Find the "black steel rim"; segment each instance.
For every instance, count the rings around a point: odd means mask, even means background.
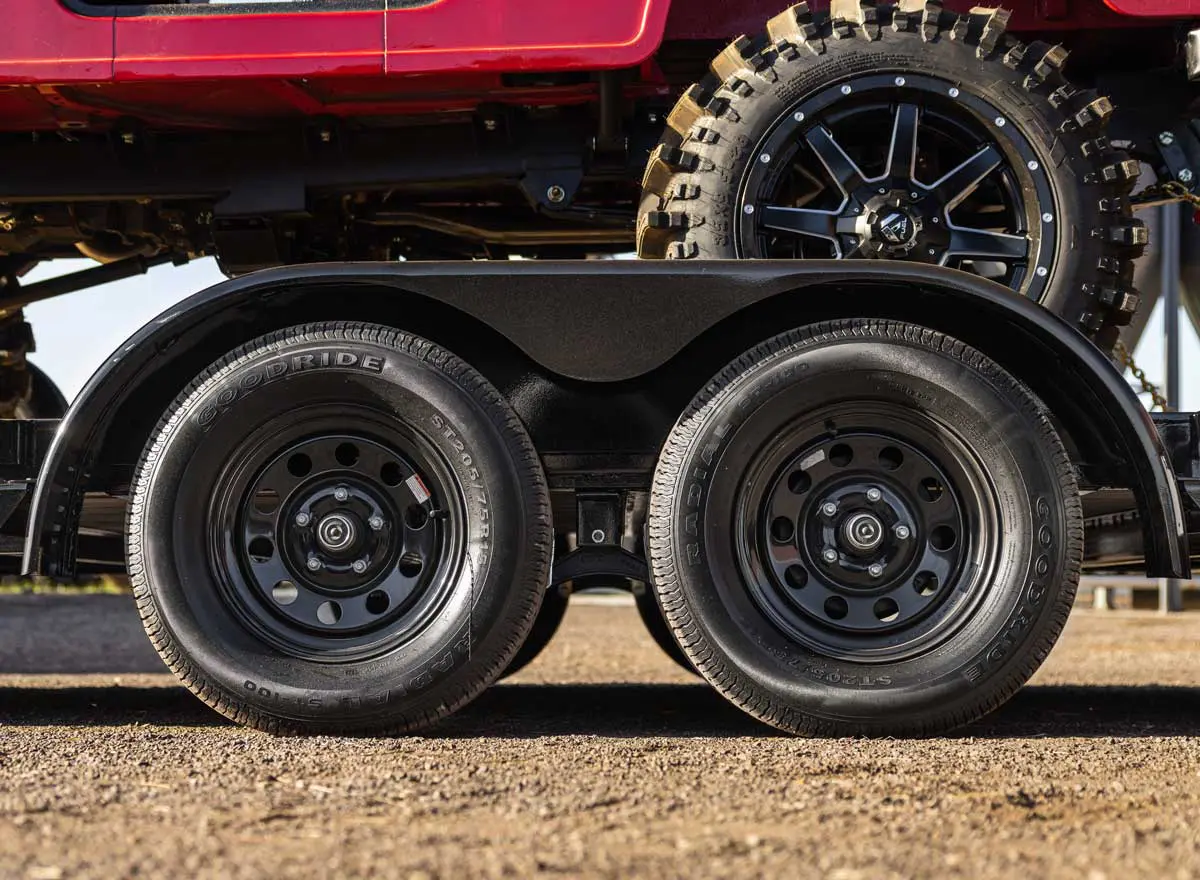
[[[996,280],[1035,300],[1042,299],[1053,264],[1058,231],[1053,190],[1039,154],[1004,113],[963,85],[904,72],[852,77],[824,88],[796,104],[777,120],[757,147],[739,190],[736,245],[739,258],[834,258],[900,259],[951,266]]]
[[[227,603],[250,631],[282,651],[306,659],[332,662],[359,660],[393,649],[420,631],[437,612],[457,576],[463,560],[464,498],[448,467],[428,441],[399,422],[364,406],[304,407],[257,429],[233,456],[214,486],[209,535],[210,560]]]
[[[752,462],[739,495],[733,540],[741,573],[756,604],[785,636],[826,657],[856,661],[894,661],[933,649],[971,617],[991,576],[997,549],[998,505],[982,464],[953,429],[928,416],[886,402],[832,406],[786,429]]]

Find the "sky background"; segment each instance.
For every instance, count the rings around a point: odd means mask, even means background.
[[[120,281],[27,306],[26,317],[33,324],[38,350],[30,358],[52,377],[70,401],[102,362],[141,326],[179,300],[223,279],[213,260],[205,259],[181,267],[161,266],[140,277]],[[1182,409],[1200,410],[1200,347],[1200,343],[1185,316],[1181,316],[1182,338]],[[1161,383],[1165,377],[1161,301],[1151,318],[1135,355],[1151,380]],[[82,260],[44,263],[22,280],[27,283],[95,265]]]

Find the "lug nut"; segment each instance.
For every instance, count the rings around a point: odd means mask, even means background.
[[[381,516],[377,515],[372,515],[368,521],[368,526],[373,530],[377,531],[383,529],[384,522]]]
[[[874,487],[867,489],[866,496],[869,502],[877,502],[881,499],[882,495],[881,491],[877,488]]]
[[[301,511],[296,515],[295,520],[296,525],[300,527],[305,527],[310,523],[311,519],[310,515],[306,512]]]
[[[868,566],[868,572],[870,576],[876,578],[881,576],[883,572],[883,566],[877,562]]]
[[[355,573],[360,574],[366,571],[368,563],[362,559],[357,559],[352,564],[352,568]]]
[[[820,508],[821,514],[827,517],[833,517],[837,512],[838,508],[837,504],[831,501],[829,501],[822,504]]]
[[[836,562],[838,558],[838,553],[834,548],[830,547],[823,550],[822,557],[824,561],[831,564]]]
[[[907,525],[901,524],[897,524],[894,529],[894,533],[897,538],[901,540],[905,540],[909,538],[911,534],[911,531]]]
[[[337,487],[334,492],[334,496],[337,501],[343,502],[349,499],[349,491],[344,487]]]
[[[321,569],[323,565],[320,559],[314,556],[310,556],[307,561],[307,568],[311,571],[317,571]]]

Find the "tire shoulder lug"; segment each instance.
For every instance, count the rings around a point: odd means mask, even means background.
[[[1001,8],[978,8],[972,9],[972,14],[986,15],[977,47],[976,54],[977,58],[984,59],[993,54],[1007,30],[1008,23],[1011,17],[1011,11]]]
[[[670,244],[667,251],[667,259],[686,259],[698,257],[699,252],[699,248],[697,243],[693,241],[677,241]]]

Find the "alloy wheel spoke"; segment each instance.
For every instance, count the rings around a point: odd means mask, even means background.
[[[1002,164],[1003,158],[1000,152],[992,145],[988,145],[947,173],[930,187],[938,196],[948,212],[968,196],[985,177]]]
[[[844,195],[849,196],[850,192],[860,186],[864,180],[864,176],[856,164],[836,141],[828,129],[823,126],[816,126],[805,135],[806,140]]]
[[[951,256],[982,258],[989,258],[1007,262],[1022,261],[1028,257],[1029,243],[1027,236],[995,232],[985,230],[952,228],[950,242],[942,262]]]
[[[920,110],[915,104],[899,104],[896,109],[886,174],[894,179],[915,180],[915,164],[917,153],[917,136],[920,123]]]
[[[768,205],[761,210],[761,223],[763,227],[782,232],[819,238],[836,241],[836,226],[839,215],[834,212],[779,206]]]

